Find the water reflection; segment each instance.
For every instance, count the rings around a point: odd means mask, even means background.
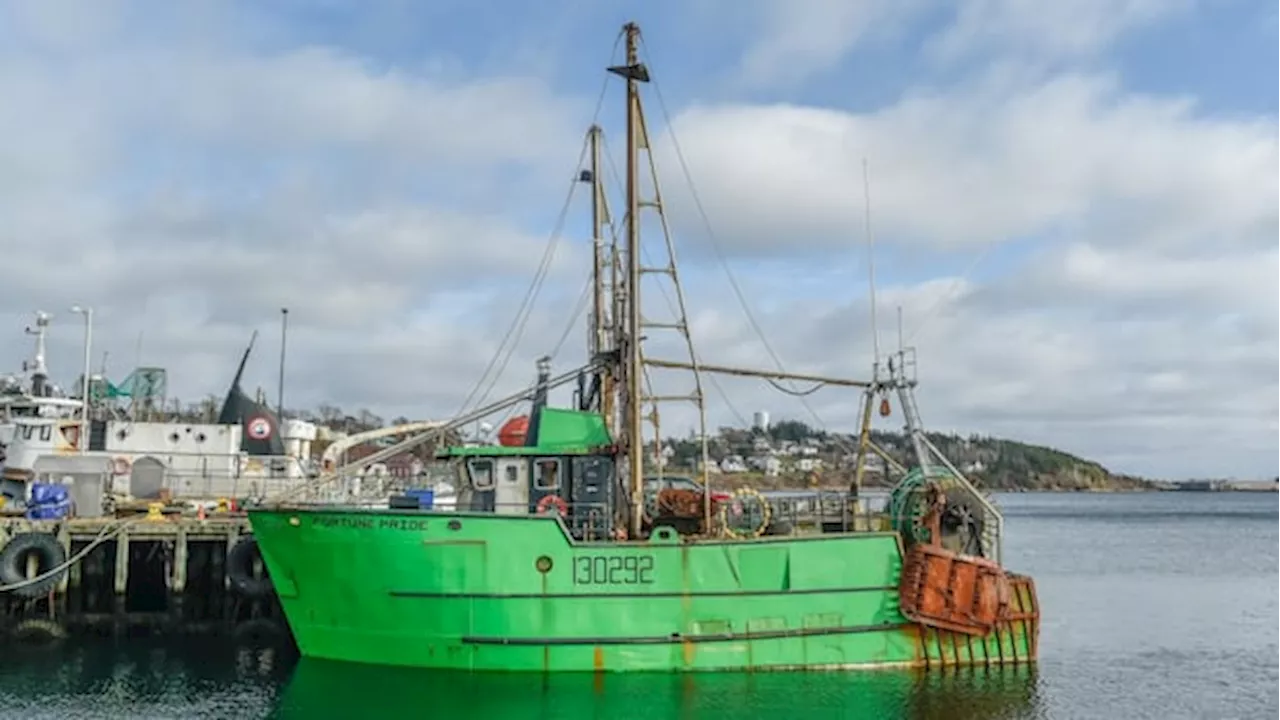
[[[828,718],[1154,718],[1162,720],[1277,717],[1277,498],[1239,494],[1166,493],[1106,496],[1025,494],[1005,497],[1008,564],[1035,576],[1045,613],[1038,673],[1027,668],[991,672],[671,675],[583,676],[473,675],[378,668],[311,661],[296,664],[291,652],[239,649],[196,638],[165,643],[134,640],[57,647],[38,653],[6,643],[0,658],[0,718],[21,720],[110,719],[443,717],[465,712],[463,720],[494,718],[749,718],[824,720]]]
[[[262,717],[267,715],[296,661],[296,653],[285,650],[239,648],[223,643],[194,640],[184,644],[134,640],[122,642],[84,642],[37,650],[9,644],[0,658],[0,716],[35,720],[43,718]]]
[[[384,717],[449,716],[456,713],[485,718],[631,718],[637,720],[679,718],[858,718],[930,720],[964,720],[1044,717],[1038,701],[1036,672],[1030,667],[942,672],[876,671],[817,673],[711,673],[691,675],[651,674],[525,674],[471,673],[378,667],[305,659],[299,662],[271,718],[356,717],[374,710]]]

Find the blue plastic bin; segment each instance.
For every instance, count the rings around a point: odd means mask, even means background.
[[[49,483],[32,483],[30,498],[27,504],[26,515],[28,519],[39,520],[59,519],[66,516],[70,512],[71,502],[68,489],[65,485]]]
[[[434,500],[434,491],[431,489],[410,489],[403,493],[407,496],[417,498],[419,509],[432,509]]]

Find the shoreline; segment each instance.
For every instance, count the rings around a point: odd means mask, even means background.
[[[976,486],[984,492],[1013,493],[1123,493],[1176,492],[1217,493],[1223,492],[1280,493],[1280,484],[1270,480],[1225,480],[1174,482],[1167,480],[1150,480],[1141,486],[1069,487],[992,487],[979,481]],[[713,474],[709,481],[715,486],[723,488],[747,487],[759,492],[847,492],[849,483],[824,483],[816,487],[807,485],[803,480],[788,482],[762,478],[759,474]],[[891,491],[892,487],[885,484],[863,484],[863,492],[886,493]],[[691,475],[677,472],[670,475]]]

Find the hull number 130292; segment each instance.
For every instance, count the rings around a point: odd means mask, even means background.
[[[653,583],[652,574],[654,559],[652,555],[579,555],[574,558],[573,579],[575,585],[647,585]]]

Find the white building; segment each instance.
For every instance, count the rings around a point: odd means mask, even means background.
[[[762,410],[753,413],[753,428],[757,430],[764,431],[769,430],[770,422],[769,412]]]

